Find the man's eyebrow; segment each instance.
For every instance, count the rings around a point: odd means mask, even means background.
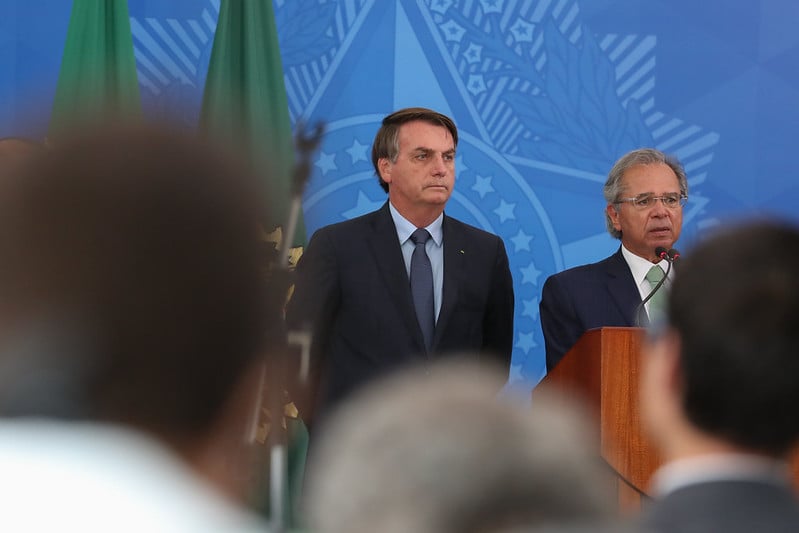
[[[422,146],[419,146],[412,149],[413,152],[417,152],[434,153],[437,151],[431,148]],[[456,149],[455,148],[451,148],[440,152],[443,154],[448,154],[455,153]]]

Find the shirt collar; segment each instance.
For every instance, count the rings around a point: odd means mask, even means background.
[[[666,261],[662,260],[657,263],[654,263],[631,252],[622,244],[621,248],[622,254],[630,269],[636,284],[637,285],[641,285],[645,279],[647,274],[653,265],[657,265],[666,273],[668,265]],[[671,272],[668,277],[671,278],[672,274]]]
[[[653,476],[651,484],[654,494],[661,497],[683,487],[705,482],[717,481],[756,480],[778,484],[787,484],[789,468],[785,462],[758,455],[737,453],[725,453],[698,456],[675,460],[659,468]]]
[[[389,209],[396,228],[400,244],[404,244],[410,237],[417,227],[401,215],[397,209],[389,201]],[[432,223],[425,227],[436,245],[440,246],[443,240],[443,211]]]

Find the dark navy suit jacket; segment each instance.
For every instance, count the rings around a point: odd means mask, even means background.
[[[641,297],[631,272],[619,248],[616,253],[605,259],[596,263],[575,267],[550,276],[545,282],[540,303],[540,319],[545,342],[547,371],[551,370],[587,330],[606,326],[619,326],[626,327],[647,325],[646,313],[642,313],[641,322],[637,323],[635,314],[641,303]]]
[[[698,533],[703,532],[746,533],[757,532],[786,533],[799,531],[799,501],[788,484],[782,485],[756,480],[710,481],[682,487],[667,495],[661,500],[653,502],[643,515],[642,520],[645,530],[654,533]]]
[[[394,223],[387,202],[381,209],[358,218],[324,227],[313,235],[297,267],[295,290],[287,308],[287,326],[296,328],[304,324],[313,326],[312,363],[319,386],[312,384],[313,404],[318,415],[361,385],[400,366],[427,361],[431,357],[468,352],[474,357],[491,357],[508,371],[512,352],[514,301],[512,280],[504,244],[499,237],[468,225],[445,215],[442,223],[444,254],[442,300],[431,355],[426,355],[422,333],[415,315],[408,277]]]

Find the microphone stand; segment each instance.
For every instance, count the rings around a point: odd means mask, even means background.
[[[283,431],[282,422],[286,400],[286,385],[289,378],[287,370],[290,346],[298,346],[300,350],[298,375],[293,377],[302,386],[307,382],[310,364],[310,332],[286,332],[281,322],[281,334],[267,356],[269,363],[265,360],[262,365],[253,408],[245,435],[246,445],[255,446],[260,416],[264,401],[264,388],[268,391],[267,403],[271,416],[270,429],[268,437],[269,461],[270,524],[273,532],[283,533],[287,528],[286,504],[288,500],[288,466],[287,455],[288,441],[287,428]],[[271,272],[270,289],[277,292],[284,304],[290,286],[289,259],[301,212],[303,192],[311,173],[311,157],[318,147],[325,129],[323,123],[318,123],[312,132],[306,131],[305,123],[299,122],[296,126],[295,144],[297,157],[292,174],[291,199],[290,208],[278,249],[277,267]]]

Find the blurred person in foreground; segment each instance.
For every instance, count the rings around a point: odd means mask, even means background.
[[[540,307],[541,324],[545,342],[547,371],[551,371],[587,330],[607,326],[633,326],[646,325],[653,314],[658,312],[657,303],[660,298],[650,300],[642,307],[642,302],[666,274],[668,262],[655,253],[657,247],[672,248],[681,234],[683,209],[688,193],[687,177],[681,164],[676,158],[652,148],[640,148],[625,154],[612,166],[603,189],[606,204],[605,213],[606,227],[611,236],[622,241],[617,252],[598,262],[572,268],[550,276],[543,286]],[[663,294],[668,290],[674,271],[670,272],[658,293]]]
[[[522,530],[535,527],[600,523],[611,514],[600,463],[588,450],[581,419],[568,406],[549,396],[536,396],[533,406],[513,404],[496,398],[497,386],[505,381],[504,371],[497,368],[450,362],[433,365],[428,373],[419,368],[377,381],[352,396],[328,421],[309,469],[307,511],[314,531],[321,533],[483,533]]]
[[[13,171],[13,167],[24,162],[28,158],[40,153],[44,148],[44,146],[30,139],[19,137],[2,137],[0,140],[0,176]]]
[[[0,501],[4,502],[0,528],[5,531],[122,531],[195,532],[264,531],[265,525],[239,505],[246,487],[227,460],[237,451],[246,462],[242,444],[247,413],[251,413],[258,367],[265,347],[264,326],[278,317],[278,299],[265,287],[258,222],[262,213],[256,180],[219,149],[160,129],[122,126],[79,135],[60,144],[0,180],[0,467]]]
[[[791,487],[786,459],[799,442],[799,279],[796,269],[799,264],[799,229],[783,223],[760,222],[737,226],[711,238],[685,256],[669,297],[668,323],[655,330],[644,351],[641,390],[642,418],[666,461],[653,478],[653,493],[656,499],[644,517],[644,523],[654,532],[799,532],[799,502]]]

